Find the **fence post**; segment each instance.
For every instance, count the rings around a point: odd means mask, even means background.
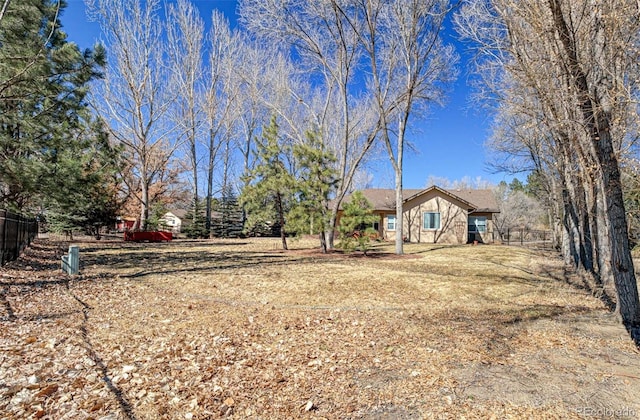
[[[7,210],[0,210],[0,221],[1,225],[0,232],[0,266],[3,266],[5,263],[5,257],[6,235],[6,222]]]
[[[77,275],[79,271],[79,245],[70,245],[67,255],[62,256],[62,270],[66,272],[67,274],[72,275]]]
[[[69,274],[74,274],[72,275],[78,274],[79,270],[79,246],[77,245],[73,245],[69,247],[69,254],[70,270]]]
[[[20,248],[20,240],[21,220],[21,216],[17,216],[14,221],[15,225],[15,236],[14,253],[12,258],[17,259],[17,258],[20,254],[21,249]]]
[[[23,249],[22,242],[24,238],[23,234],[24,230],[24,219],[21,214],[17,218],[17,222],[16,243],[16,256],[20,255]]]

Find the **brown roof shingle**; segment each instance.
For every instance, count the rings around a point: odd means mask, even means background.
[[[499,208],[496,200],[494,191],[489,189],[465,189],[463,190],[447,190],[451,193],[471,203],[476,207],[474,211],[479,212],[488,212],[499,213]]]

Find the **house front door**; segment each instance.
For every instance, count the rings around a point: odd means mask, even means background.
[[[479,243],[483,243],[483,236],[487,231],[487,220],[486,216],[468,216],[468,242],[471,243],[477,240]]]

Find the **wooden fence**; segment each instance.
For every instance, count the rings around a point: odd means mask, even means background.
[[[0,210],[0,266],[4,266],[8,262],[17,259],[20,254],[31,242],[36,236],[38,232],[38,224],[36,219],[24,217],[18,214],[12,213],[5,210]]]

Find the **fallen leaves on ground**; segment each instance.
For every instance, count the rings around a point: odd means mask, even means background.
[[[469,247],[407,246],[408,257],[394,258],[384,244],[374,249],[374,258],[318,253],[307,243],[292,245],[299,250],[281,252],[276,239],[227,241],[188,241],[165,244],[134,244],[89,241],[81,243],[81,276],[70,277],[61,273],[58,262],[69,243],[39,240],[17,261],[3,268],[0,275],[0,413],[2,418],[100,419],[311,418],[556,418],[579,417],[584,409],[640,410],[635,398],[640,390],[640,362],[631,341],[599,301],[558,275],[563,270],[556,256],[518,248],[495,246]]]

